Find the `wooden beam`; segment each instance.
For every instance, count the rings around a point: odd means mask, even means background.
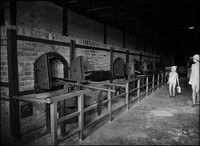
[[[50,113],[51,127],[51,139],[54,146],[55,146],[59,143],[57,143],[58,138],[57,131],[57,102],[53,102],[55,103],[51,103],[50,106]]]
[[[9,88],[9,95],[10,99],[13,99],[13,96],[19,94],[18,85],[18,69],[17,50],[17,43],[16,34],[17,34],[16,30],[11,28],[12,29],[7,29],[7,48],[8,66],[8,70]],[[20,133],[20,117],[19,112],[20,114],[19,107],[19,101],[11,100],[10,101],[9,107],[10,113],[10,129],[11,135],[13,135],[16,139],[20,139],[21,138]],[[11,9],[17,5],[14,2],[15,6],[11,6]],[[12,17],[11,15],[10,17]]]
[[[112,46],[110,49],[110,74],[111,72],[110,83],[114,82],[113,81],[113,52],[114,48]]]
[[[101,87],[99,87],[92,85],[86,85],[78,83],[73,82],[69,82],[65,81],[65,79],[60,78],[57,80],[61,80],[59,81],[58,82],[66,84],[70,84],[78,86],[87,88],[97,90],[101,90],[106,91],[115,92],[115,90],[112,90]]]
[[[64,46],[68,46],[69,48],[70,44],[71,43],[58,41],[52,40],[51,40],[40,38],[36,38],[27,36],[17,35],[17,39],[20,40],[29,41],[33,42],[42,43],[54,45]]]
[[[108,25],[104,24],[104,36],[103,34],[104,38],[104,44],[107,44],[107,26]]]
[[[127,33],[123,32],[123,48],[126,48],[126,34]]]
[[[112,6],[100,6],[102,7],[98,7],[87,9],[86,11],[88,12],[102,10],[112,8]]]
[[[78,95],[78,110],[80,113],[78,117],[79,120],[78,121],[80,132],[79,139],[82,141],[84,138],[84,95],[80,95],[79,97]]]
[[[73,40],[72,40],[70,42],[70,62],[72,62],[75,58],[75,47],[76,49],[75,45],[75,41]]]
[[[64,5],[63,8],[63,21],[62,25],[63,31],[62,29],[63,33],[63,36],[68,36],[68,12],[66,7]]]
[[[91,90],[89,89],[84,89],[86,90],[73,91],[69,93],[60,95],[50,98],[50,102],[53,103],[51,102],[55,102],[63,100],[72,98],[76,96],[77,96],[91,92]]]

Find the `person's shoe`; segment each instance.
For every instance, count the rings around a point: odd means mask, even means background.
[[[196,104],[192,104],[191,107],[196,107]]]
[[[197,105],[199,105],[199,102],[196,102]]]

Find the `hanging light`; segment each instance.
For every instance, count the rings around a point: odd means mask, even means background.
[[[192,26],[187,29],[192,29],[196,28]]]

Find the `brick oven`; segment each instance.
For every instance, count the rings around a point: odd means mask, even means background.
[[[53,79],[56,78],[68,78],[68,64],[67,62],[63,56],[57,53],[53,52],[49,52],[42,55],[35,61],[34,66],[34,71],[35,81],[34,79],[35,85],[35,89],[36,93],[41,92],[49,91],[50,90],[61,89],[65,86],[63,85],[56,84]]]

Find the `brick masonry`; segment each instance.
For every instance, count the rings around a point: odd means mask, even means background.
[[[1,47],[0,53],[0,57],[1,57],[0,61],[1,67],[1,76],[0,74],[1,78],[1,82],[7,82],[8,84],[8,67],[7,52],[7,38],[6,29],[5,27],[1,27],[1,44],[0,49]]]
[[[1,86],[0,88],[1,98],[1,133],[3,133],[7,135],[10,135],[10,119],[9,102],[9,87],[5,87]],[[0,55],[1,72],[0,76],[1,78],[1,82],[7,83],[9,82],[8,77],[8,68],[7,51],[7,40],[6,27],[2,26],[1,27],[1,38]]]
[[[104,29],[104,25],[90,19],[73,12],[69,11],[68,12],[68,36],[69,36],[73,39],[80,38],[78,39],[88,40],[97,41],[101,43],[103,43],[104,37],[103,38]]]

